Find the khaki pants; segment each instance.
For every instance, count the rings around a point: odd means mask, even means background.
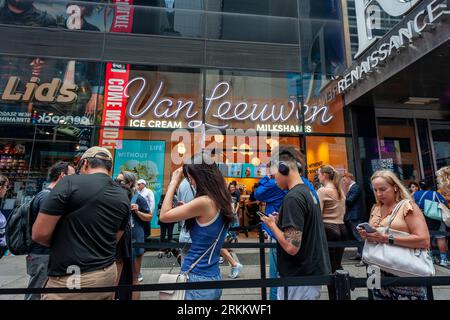
[[[96,271],[84,273],[80,274],[80,283],[81,289],[85,288],[100,287],[111,287],[116,285],[117,275],[117,270],[116,263],[114,263],[110,266]],[[43,294],[42,300],[111,300],[113,296],[113,292],[99,292],[97,293],[61,293]],[[67,287],[68,282],[71,285],[74,275],[67,275],[69,276],[53,277],[49,277],[45,288],[56,288]]]

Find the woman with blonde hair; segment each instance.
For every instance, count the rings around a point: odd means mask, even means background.
[[[358,230],[362,238],[370,242],[377,243],[387,243],[408,248],[417,249],[429,249],[430,245],[430,237],[425,219],[419,207],[415,204],[406,188],[392,171],[382,170],[374,173],[371,178],[372,186],[377,203],[372,207],[369,223],[373,228],[387,227],[394,209],[401,200],[402,202],[394,218],[391,225],[392,230],[408,233],[409,235],[400,237],[386,234],[378,231],[373,233],[369,233],[359,227]],[[383,287],[380,289],[373,289],[372,293],[375,300],[427,300],[427,292],[426,287]],[[392,277],[396,277],[384,271],[381,271],[382,275]]]
[[[436,172],[438,186],[441,192],[446,198],[450,198],[450,166],[445,166],[447,167],[443,167]]]
[[[317,192],[319,197],[322,214],[326,235],[328,241],[343,241],[347,239],[347,230],[344,222],[345,208],[345,200],[346,200],[341,181],[342,177],[331,165],[324,165],[319,170],[319,175],[318,177],[322,186]],[[344,248],[329,248],[329,253],[332,271],[333,274],[338,269],[342,268],[341,264],[344,251]],[[334,286],[329,286],[329,297],[331,301],[336,299]]]

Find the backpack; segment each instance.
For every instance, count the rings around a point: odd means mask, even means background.
[[[20,255],[29,254],[31,249],[32,239],[32,225],[30,220],[31,212],[33,205],[35,197],[34,196],[31,200],[15,208],[8,218],[7,221],[5,233],[6,242],[11,253],[15,255]]]

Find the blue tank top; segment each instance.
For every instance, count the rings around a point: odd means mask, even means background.
[[[215,241],[223,228],[221,236],[215,247],[206,254],[191,272],[191,273],[202,276],[213,277],[220,275],[219,263],[220,251],[224,242],[225,237],[227,233],[227,227],[225,226],[225,221],[222,215],[219,212],[214,219],[207,224],[201,225],[196,221],[190,230],[190,234],[192,242],[191,246],[186,256],[183,260],[181,271],[184,272],[188,271],[192,264],[201,256],[202,256]]]

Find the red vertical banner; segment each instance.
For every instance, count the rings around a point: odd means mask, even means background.
[[[129,64],[108,63],[107,66],[105,81],[105,93],[103,113],[101,127],[99,145],[110,149],[122,149],[123,129],[125,125],[127,99],[124,92],[129,79]]]
[[[128,83],[130,70],[129,64],[112,63],[108,63],[106,67],[105,87],[103,113],[100,132],[99,145],[112,150],[122,148],[123,134],[123,128],[125,125],[127,100],[124,91]],[[113,0],[113,10],[114,14],[110,32],[117,33],[132,33],[134,9],[133,4],[133,0]]]
[[[132,31],[134,11],[133,0],[113,0],[114,8],[114,15],[112,24],[110,32],[123,33],[131,33]]]

